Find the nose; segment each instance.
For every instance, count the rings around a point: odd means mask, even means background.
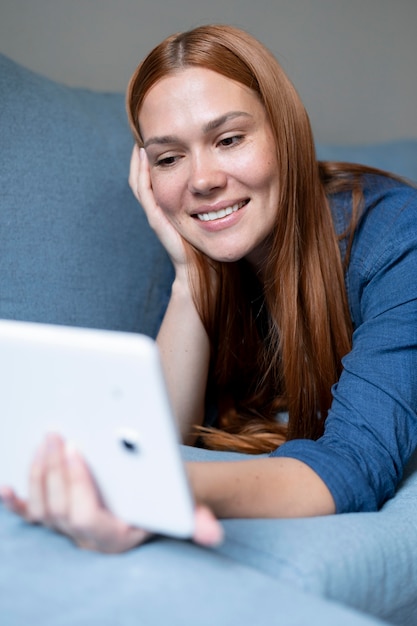
[[[227,178],[226,172],[221,168],[214,155],[208,154],[200,154],[192,156],[189,177],[189,189],[193,194],[204,195],[210,195],[214,190],[223,188],[226,184]]]

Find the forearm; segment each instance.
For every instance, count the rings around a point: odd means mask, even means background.
[[[187,463],[187,468],[193,492],[197,502],[207,504],[219,518],[259,518],[304,517],[331,514],[335,513],[334,501],[327,487],[317,474],[305,464],[292,458],[263,458],[244,461]]]
[[[208,337],[195,307],[187,280],[180,280],[176,279],[173,284],[170,301],[162,324],[157,339],[168,389],[172,404],[184,443],[192,444],[195,438],[192,432],[193,425],[202,424],[204,417],[204,405],[208,371],[210,350]]]

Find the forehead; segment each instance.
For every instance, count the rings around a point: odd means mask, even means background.
[[[150,133],[175,132],[177,127],[188,126],[195,124],[204,125],[230,111],[242,111],[250,115],[259,117],[265,113],[263,107],[254,91],[240,83],[211,70],[203,68],[187,68],[163,78],[154,85],[145,96],[139,116],[139,122],[141,129],[142,135],[146,136]]]

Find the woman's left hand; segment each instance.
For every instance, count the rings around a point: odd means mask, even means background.
[[[111,553],[122,552],[140,544],[150,537],[149,533],[141,529],[132,527],[114,517],[103,505],[91,475],[81,455],[70,447],[66,447],[62,438],[56,435],[49,435],[38,450],[30,470],[28,497],[27,502],[18,498],[12,490],[3,488],[1,492],[2,499],[7,508],[25,518],[28,522],[42,524],[68,536],[81,548]]]
[[[13,490],[6,488],[1,489],[0,496],[7,508],[21,516],[29,522],[42,524],[68,536],[81,548],[107,553],[117,553],[126,551],[141,544],[151,537],[151,533],[139,528],[131,526],[117,518],[103,505],[93,479],[84,460],[76,450],[66,446],[62,438],[57,435],[49,435],[38,451],[30,469],[28,500],[25,501],[17,497]],[[221,540],[221,530],[213,515],[204,507],[196,507],[196,528],[194,540],[204,545],[212,545]]]

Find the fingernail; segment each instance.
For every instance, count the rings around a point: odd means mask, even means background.
[[[218,546],[223,543],[224,537],[224,531],[220,524],[216,524],[218,525],[212,527],[209,539],[210,545],[214,547]]]
[[[67,441],[65,445],[65,456],[67,461],[69,465],[76,466],[79,462],[79,453],[77,448],[74,442],[72,441]]]
[[[48,433],[46,437],[46,447],[48,452],[55,452],[58,448],[58,440],[56,435],[52,433]]]

